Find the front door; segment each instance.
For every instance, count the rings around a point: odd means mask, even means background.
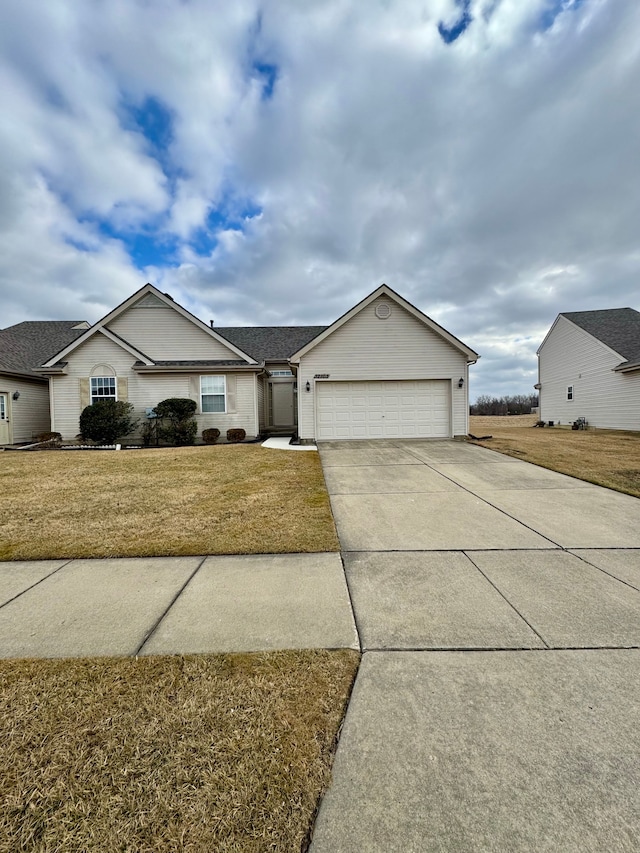
[[[10,442],[9,435],[9,423],[8,416],[9,418],[8,394],[0,392],[0,445],[7,444]]]
[[[293,382],[274,382],[271,384],[272,402],[272,410],[273,426],[291,426],[295,424]]]

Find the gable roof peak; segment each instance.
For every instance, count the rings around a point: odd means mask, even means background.
[[[384,294],[393,300],[402,308],[465,355],[469,363],[475,363],[481,356],[405,299],[390,287],[383,283],[335,321],[306,345],[302,347],[291,356],[291,361],[297,361],[309,351],[324,340],[352,318],[366,308],[380,296]]]
[[[627,307],[625,308],[603,309],[573,312],[563,312],[559,315],[564,317],[611,349],[626,361],[635,361],[640,360],[640,311]]]
[[[163,293],[151,283],[147,283],[78,337],[74,342],[58,352],[43,365],[44,369],[51,367],[59,360],[65,357],[91,337],[98,332],[110,331],[106,328],[110,322],[140,301],[147,294],[152,294],[169,307],[188,320],[211,337],[224,345],[243,360],[250,364],[257,363],[252,357],[219,334],[211,327],[198,318],[178,303],[168,294]]]

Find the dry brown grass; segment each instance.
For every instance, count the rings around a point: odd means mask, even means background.
[[[24,851],[173,853],[299,851],[309,831],[320,793],[327,786],[335,741],[358,664],[356,652],[308,651],[237,655],[60,661],[3,661],[0,666],[0,853]]]
[[[640,433],[608,430],[594,430],[576,431],[566,428],[538,428],[522,429],[527,424],[513,425],[514,417],[493,418],[489,417],[470,418],[470,432],[476,435],[493,434],[492,440],[479,443],[489,448],[577,478],[635,496],[640,497]],[[532,418],[532,423],[536,422],[535,416],[521,416]]]
[[[538,419],[538,415],[516,415],[512,416],[469,416],[469,432],[475,435],[483,435],[491,433],[494,429],[497,430],[530,427],[534,426]]]
[[[339,548],[318,453],[268,450],[258,445],[217,446],[113,452],[99,451],[0,452],[0,560],[88,557],[308,552],[333,551]]]

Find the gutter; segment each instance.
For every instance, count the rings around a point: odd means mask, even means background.
[[[190,374],[199,373],[203,373],[215,371],[221,373],[253,373],[260,374],[265,370],[261,364],[243,366],[235,365],[192,365],[188,366],[184,365],[175,366],[157,365],[133,365],[132,369],[137,373],[141,374],[176,373],[186,373]]]
[[[4,369],[0,365],[0,373],[3,375],[18,379],[29,380],[37,382],[47,382],[46,377],[38,375],[34,373],[27,373],[11,370]]]
[[[613,372],[630,373],[640,371],[640,361],[630,363],[628,362],[623,362],[615,368],[613,368]]]

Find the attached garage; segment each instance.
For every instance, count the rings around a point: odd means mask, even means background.
[[[298,431],[301,440],[331,440],[403,438],[442,439],[465,435],[468,431],[468,367],[478,359],[479,355],[384,284],[334,323],[322,331],[289,358],[296,375],[298,394]]]
[[[395,438],[451,438],[451,409],[450,380],[413,380],[389,381],[316,382],[316,413],[317,418],[316,435],[318,440],[341,439]]]

